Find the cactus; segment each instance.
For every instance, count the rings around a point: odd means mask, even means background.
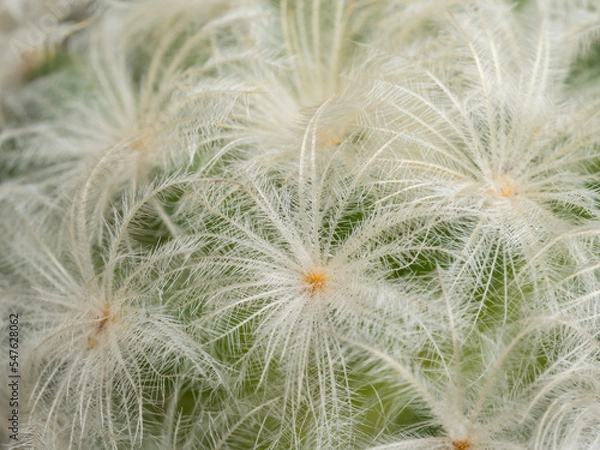
[[[6,359],[0,409],[6,419],[0,435],[8,449],[402,450],[596,449],[600,447],[600,354],[598,313],[600,297],[600,82],[598,62],[600,11],[594,0],[225,0],[47,0],[5,1],[0,17],[3,68],[0,72],[0,290]]]

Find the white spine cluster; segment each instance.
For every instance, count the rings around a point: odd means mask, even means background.
[[[400,450],[597,449],[600,445],[600,63],[600,10],[594,1],[544,0],[338,0],[134,0],[7,2],[0,9],[0,49],[14,49],[0,71],[0,306],[3,333],[9,335],[11,313],[19,316],[19,430],[0,434],[10,449],[129,450],[205,449]],[[29,29],[41,23],[51,27],[43,39],[23,43]],[[10,418],[9,390],[1,389],[0,412]]]

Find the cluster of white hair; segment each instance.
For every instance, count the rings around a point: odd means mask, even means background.
[[[9,449],[130,450],[207,449],[404,450],[600,449],[600,8],[594,0],[25,0],[0,3],[0,282],[2,333],[9,335],[11,315],[19,315],[19,431],[0,432]],[[9,389],[0,388],[0,412],[10,418]]]

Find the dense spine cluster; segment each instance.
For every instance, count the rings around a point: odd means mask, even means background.
[[[19,433],[0,433],[9,449],[130,450],[284,450],[510,450],[591,449],[600,448],[600,49],[600,9],[594,0],[226,0],[24,0],[5,2],[0,12],[0,249],[0,308],[7,337],[11,318],[19,315]],[[0,413],[10,418],[9,389],[0,387]]]

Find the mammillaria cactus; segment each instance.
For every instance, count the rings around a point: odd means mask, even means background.
[[[600,449],[600,214],[600,8],[595,1],[545,0],[176,0],[4,1],[0,13],[2,57],[0,103],[0,288],[6,360],[1,402],[3,443],[10,449],[402,450]]]

